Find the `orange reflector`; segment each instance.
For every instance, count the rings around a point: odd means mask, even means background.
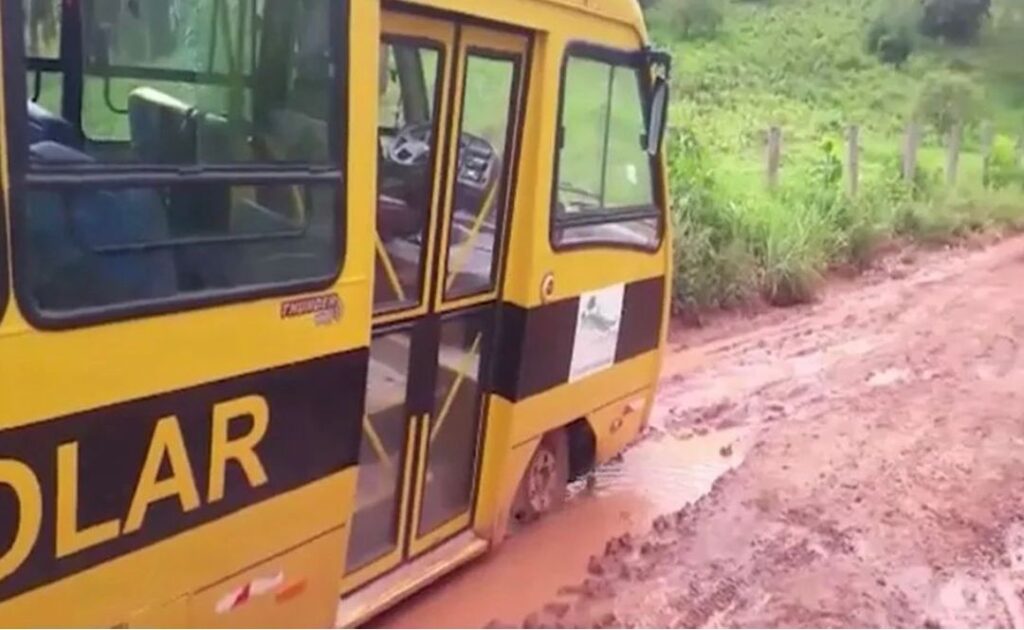
[[[282,586],[275,595],[275,599],[278,603],[287,601],[299,595],[305,591],[307,584],[307,579],[301,579]]]

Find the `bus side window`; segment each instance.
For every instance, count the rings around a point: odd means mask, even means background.
[[[195,1],[191,2],[94,0],[63,4],[65,11],[81,11],[83,49],[62,53],[83,56],[81,109],[65,119],[32,102],[27,105],[29,170],[32,174],[15,236],[25,253],[17,275],[30,288],[29,310],[43,317],[71,317],[100,308],[114,318],[119,311],[223,294],[239,299],[239,289],[294,291],[328,283],[338,270],[343,252],[337,229],[342,201],[338,104],[336,28],[337,4],[331,0]],[[145,171],[146,184],[126,184],[125,169]],[[26,41],[27,65],[33,65],[32,42]],[[64,63],[70,73],[80,64]],[[61,112],[75,105],[65,100]]]
[[[566,65],[560,127],[563,141],[558,153],[552,237],[554,247],[594,244],[617,244],[647,249],[656,247],[660,239],[661,218],[655,203],[651,158],[644,149],[643,140],[645,127],[644,98],[639,67],[615,63],[586,56],[570,55]]]

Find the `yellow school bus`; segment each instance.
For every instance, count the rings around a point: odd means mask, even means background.
[[[649,46],[637,0],[3,0],[0,4],[0,182],[0,626],[322,626],[359,624],[445,572],[499,544],[513,521],[540,517],[559,503],[568,483],[625,448],[647,421],[665,342],[671,258],[662,144],[670,60]]]

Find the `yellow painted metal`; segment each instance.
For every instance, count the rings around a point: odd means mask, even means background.
[[[45,422],[55,418],[365,347],[369,345],[373,251],[370,239],[348,238],[341,276],[323,292],[337,295],[343,306],[343,320],[335,326],[314,326],[308,318],[281,319],[281,301],[302,296],[262,299],[59,332],[39,331],[30,326],[12,296],[0,322],[0,381],[3,391],[17,394],[0,396],[0,431]],[[0,602],[2,623],[25,627],[48,626],[109,627],[136,621],[148,626],[180,625],[181,605],[199,590],[259,563],[327,536],[330,541],[320,544],[320,569],[306,588],[309,594],[319,594],[319,600],[280,602],[287,625],[321,625],[335,605],[348,533],[346,525],[354,506],[356,468],[351,468],[62,579]],[[376,84],[380,6],[370,2],[352,3],[348,77],[353,86]],[[353,209],[374,207],[376,159],[353,159],[346,166],[343,234],[373,234],[374,214]],[[354,88],[346,108],[349,117],[346,154],[364,155],[377,144],[376,129],[364,123],[377,115],[376,89],[364,95]],[[4,220],[10,228],[10,148],[6,134],[0,134],[0,163],[3,169]],[[6,107],[0,104],[0,122],[6,125]]]
[[[336,566],[323,559],[336,557],[338,536],[332,532],[293,549],[198,592],[188,599],[188,625],[192,627],[209,628],[303,627],[324,628],[333,625],[335,608],[322,605],[337,599]],[[256,580],[268,582],[272,585],[269,592],[252,592],[245,603],[232,610],[224,611],[225,601]],[[307,611],[296,620],[295,611]]]
[[[481,463],[478,497],[473,520],[473,528],[476,534],[497,544],[504,538],[508,528],[511,506],[520,481],[533,454],[541,440],[541,435],[515,446],[509,446],[511,426],[515,405],[498,396],[490,396],[488,424],[483,450],[485,455]]]
[[[594,432],[596,444],[604,455],[613,443],[627,443],[635,437],[650,411],[662,352],[656,350],[614,366],[579,382],[563,385],[515,404],[497,395],[489,395],[487,425],[473,523],[474,532],[496,544],[500,543],[508,529],[509,511],[521,478],[532,455],[544,434],[560,429],[578,419],[586,419]],[[642,392],[635,397],[645,400],[640,423],[625,425],[612,433],[610,423],[591,416],[607,404],[627,396],[633,392]]]
[[[331,519],[325,507],[342,498],[354,496],[356,469],[349,470],[268,501],[254,505],[234,514],[98,566],[78,576],[56,582],[3,602],[0,617],[6,627],[111,627],[128,621],[133,611],[142,611],[165,602],[170,603],[207,585],[215,584],[258,561],[271,558],[288,549],[299,547],[329,533],[333,539],[328,557],[337,575],[347,542],[348,530],[319,529]],[[326,602],[321,602],[319,610],[292,610],[293,617],[288,625],[304,625],[320,619]]]
[[[483,2],[477,0],[408,0],[413,4],[459,14],[469,15],[501,24],[513,25],[526,29],[538,31],[566,31],[574,33],[587,33],[586,39],[602,43],[607,39],[600,31],[591,35],[590,30],[609,24],[627,27],[634,42],[646,40],[646,29],[638,1],[633,0],[490,0]]]
[[[130,628],[172,629],[188,627],[188,597],[181,597],[171,602],[150,608],[132,615],[125,625]]]
[[[595,465],[601,465],[623,451],[640,430],[647,404],[652,394],[649,388],[632,393],[588,414],[587,419],[595,435]]]
[[[416,532],[421,516],[424,490],[426,484],[427,462],[427,456],[429,444],[429,431],[430,415],[423,415],[415,419],[415,429],[417,449],[414,460],[415,466],[411,519],[412,523],[412,532]]]
[[[486,552],[489,546],[486,541],[476,537],[470,532],[464,532],[405,565],[389,573],[370,585],[342,599],[336,619],[336,627],[360,627],[374,616],[450,572],[453,568],[466,563]]]
[[[653,351],[621,363],[578,382],[563,385],[537,396],[516,403],[511,421],[510,446],[515,446],[547,432],[564,426],[577,419],[584,418],[605,405],[634,392],[650,386],[658,380],[651,375],[656,373],[660,357],[660,352]]]
[[[456,516],[431,531],[413,539],[410,544],[410,553],[411,557],[415,557],[433,548],[440,543],[446,540],[468,528],[471,522],[471,511],[468,510],[462,514]]]

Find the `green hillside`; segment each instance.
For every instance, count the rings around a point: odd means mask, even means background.
[[[788,302],[811,298],[817,280],[828,266],[852,262],[864,266],[880,243],[897,236],[953,239],[972,229],[992,229],[1014,224],[1024,201],[1014,144],[1024,133],[1024,1],[995,0],[976,41],[960,45],[920,35],[915,24],[905,29],[913,50],[902,64],[887,63],[868,50],[868,35],[874,24],[908,25],[919,0],[654,0],[646,11],[654,39],[675,54],[672,163],[680,264],[679,303],[685,307],[719,306],[746,299],[760,291],[771,301]],[[921,120],[924,135],[916,187],[902,186],[898,176],[903,133],[910,119]],[[844,183],[845,136],[848,125],[859,124],[863,186],[856,200],[848,197]],[[963,148],[957,185],[951,189],[943,185],[946,156],[944,127],[954,118],[963,121]],[[784,133],[780,191],[767,193],[765,183],[765,146],[768,127],[779,126]],[[981,149],[986,128],[991,130],[1006,173],[996,185],[984,186]]]

